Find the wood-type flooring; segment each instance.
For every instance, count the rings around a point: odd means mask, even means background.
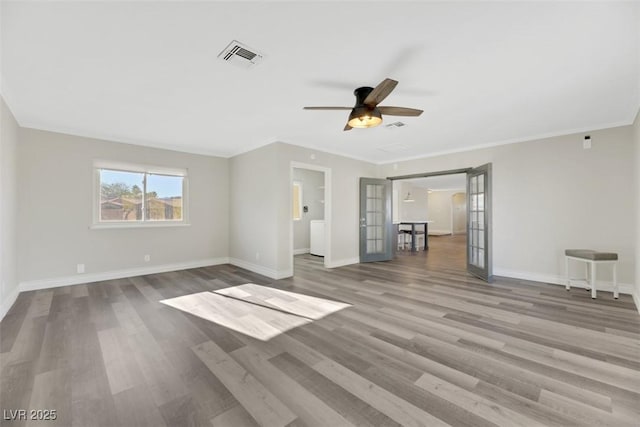
[[[394,261],[324,269],[321,258],[305,255],[295,257],[295,277],[275,281],[231,265],[224,265],[22,293],[0,324],[0,405],[2,426],[328,426],[370,425],[379,426],[518,426],[555,425],[638,426],[640,418],[640,317],[630,296],[622,294],[617,302],[609,292],[600,292],[594,302],[582,288],[567,292],[560,286],[502,278],[489,285],[466,274],[464,267],[464,237],[432,236],[428,252],[400,252]],[[159,302],[186,295],[217,290],[252,283],[352,305],[325,317],[304,323],[264,342]],[[27,419],[55,410],[55,420],[13,419],[23,409]]]

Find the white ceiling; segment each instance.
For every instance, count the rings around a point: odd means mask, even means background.
[[[220,2],[2,2],[2,94],[22,126],[192,152],[230,156],[277,140],[381,163],[477,147],[630,124],[640,106],[640,5],[636,2],[495,2]],[[374,86],[387,77],[399,80],[399,86],[382,104],[425,109],[421,117],[401,118],[406,127],[342,130],[349,111],[302,111],[304,105],[354,105],[353,88],[366,85]],[[215,58],[233,38],[265,54],[265,60],[253,69],[238,68]],[[384,125],[400,119],[388,116]]]
[[[415,178],[398,181],[401,182],[406,182],[415,187],[423,188],[435,191],[442,191],[461,190],[466,191],[466,174],[461,174],[441,175],[422,178]]]

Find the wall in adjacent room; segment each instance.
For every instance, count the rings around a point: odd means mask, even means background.
[[[428,189],[414,186],[410,182],[402,181],[393,181],[394,187],[398,189],[398,218],[399,222],[406,221],[426,221],[428,214]],[[414,202],[404,202],[409,192]]]
[[[467,206],[466,193],[464,192],[455,192],[452,197],[453,214],[452,216],[453,220],[452,231],[455,234],[466,234],[467,221],[466,223],[467,214],[466,210]]]
[[[229,197],[228,159],[170,151],[31,129],[19,128],[18,173],[20,189],[18,196],[19,280],[28,288],[92,279],[125,273],[131,275],[153,269],[176,269],[228,261]],[[93,164],[94,160],[115,161],[188,170],[188,194],[189,226],[103,229],[92,229],[94,194]],[[85,275],[76,274],[76,264],[85,264]],[[143,261],[146,254],[151,256],[150,262]]]
[[[0,319],[2,319],[17,297],[18,293],[17,255],[17,244],[18,240],[17,229],[17,204],[18,187],[17,170],[18,124],[3,98],[0,96],[0,192],[2,199],[0,206]]]
[[[297,253],[307,253],[310,247],[310,220],[324,220],[324,173],[306,169],[294,168],[293,175],[293,181],[297,181],[302,183],[302,205],[308,207],[308,212],[302,212],[302,219],[293,221],[294,235],[294,251]]]
[[[433,191],[428,196],[429,203],[428,220],[433,221],[433,222],[429,224],[429,230],[438,233],[452,233],[453,229],[452,218],[452,195],[459,192],[454,190],[452,191]]]

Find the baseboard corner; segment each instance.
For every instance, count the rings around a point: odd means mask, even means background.
[[[356,264],[360,263],[360,259],[359,257],[355,257],[353,258],[349,258],[338,260],[328,262],[326,265],[327,268],[336,268],[349,265]]]
[[[16,286],[13,290],[7,297],[3,299],[2,303],[0,305],[0,322],[10,310],[13,305],[17,299],[19,294],[19,286]]]

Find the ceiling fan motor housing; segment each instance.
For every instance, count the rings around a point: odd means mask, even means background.
[[[382,115],[375,105],[366,105],[364,102],[367,97],[374,89],[370,87],[361,87],[354,90],[354,94],[356,97],[356,103],[350,114],[348,124],[349,126],[357,128],[367,128],[379,125],[382,121]]]
[[[368,95],[373,91],[373,87],[359,87],[361,88],[357,88],[354,90],[354,94],[356,97],[356,102],[355,107],[364,106],[364,102]]]

